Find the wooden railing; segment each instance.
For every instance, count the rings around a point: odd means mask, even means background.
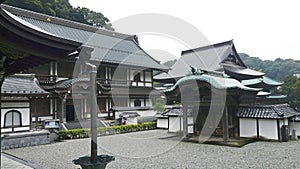
[[[134,86],[143,87],[152,87],[152,82],[150,81],[137,81],[139,82],[135,81],[126,80],[110,79],[102,79],[98,78],[97,81],[101,84],[105,86],[109,86],[126,87],[130,87]]]

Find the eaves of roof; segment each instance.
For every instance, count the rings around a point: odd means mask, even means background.
[[[265,76],[261,77],[263,78],[258,78],[246,80],[243,80],[241,83],[246,86],[248,86],[257,85],[261,83],[266,85],[273,86],[280,86],[284,83],[282,82],[277,81]]]
[[[279,119],[292,117],[300,113],[297,112],[293,109],[287,104],[276,104],[274,105],[263,105],[245,106],[240,106],[237,115],[238,117],[247,118],[256,118],[275,119]]]
[[[257,92],[261,90],[261,89],[247,87],[243,85],[238,81],[234,79],[230,78],[225,78],[212,76],[210,75],[204,74],[202,75],[192,75],[184,77],[177,81],[175,85],[168,89],[164,90],[165,93],[174,91],[174,90],[182,84],[188,81],[200,81],[209,83],[211,86],[217,89],[223,89],[221,90],[232,89],[238,89],[246,91],[253,91]]]
[[[137,44],[132,35],[128,35],[106,30],[83,24],[34,12],[5,5],[1,5],[1,7],[7,9],[6,13],[17,22],[25,28],[33,30],[37,33],[47,36],[57,39],[71,41],[95,48],[94,49],[91,60],[103,62],[113,63],[139,67],[148,68],[165,71],[170,69],[167,66],[161,65],[158,61],[154,59],[148,54]]]
[[[15,95],[21,96],[42,95],[48,95],[49,93],[40,87],[36,78],[35,79],[33,75],[16,75],[5,78],[5,79],[2,85],[1,90],[1,94],[6,96]]]

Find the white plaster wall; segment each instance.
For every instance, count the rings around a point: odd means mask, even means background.
[[[178,131],[182,130],[182,118],[178,117],[169,117],[169,132],[180,132]],[[180,125],[181,123],[181,127]]]
[[[152,83],[148,82],[146,82],[145,85],[145,87],[152,87]]]
[[[241,118],[239,119],[240,131],[240,137],[250,137],[257,136],[257,130],[256,119],[246,118]]]
[[[0,108],[7,108],[8,107],[12,108],[16,108],[20,107],[18,108],[23,107],[30,107],[30,106],[29,102],[5,102],[1,103],[1,105],[2,107]]]
[[[157,128],[162,128],[167,129],[168,127],[168,119],[166,118],[158,118],[157,121]]]
[[[1,111],[1,128],[4,127],[4,120],[6,112],[13,110],[19,111],[21,114],[22,121],[22,125],[30,125],[30,112],[29,108],[2,108]]]
[[[152,81],[151,72],[145,72],[145,81],[150,82]]]
[[[280,128],[284,125],[289,125],[288,119],[283,119],[285,120],[279,120]]]
[[[131,99],[130,102],[130,107],[134,107],[134,100]]]
[[[30,130],[30,127],[19,127],[14,129],[15,133],[17,131],[26,131]]]
[[[151,107],[152,105],[152,100],[150,99],[146,99],[146,106],[147,106]]]
[[[130,70],[130,81],[133,81],[134,79],[134,74],[135,70]]]
[[[278,140],[278,135],[277,124],[277,120],[275,119],[259,119],[259,132],[260,136],[264,137],[268,139],[274,139]]]
[[[126,124],[138,124],[137,117],[128,117],[126,121]]]
[[[144,86],[144,82],[138,82],[138,86],[140,87]]]
[[[192,125],[193,126],[188,126],[188,133],[194,133],[194,126]],[[194,124],[193,117],[188,117],[188,124]]]
[[[1,133],[12,132],[12,128],[1,128]]]
[[[296,129],[294,130],[296,130],[296,135],[299,136],[300,136],[300,122],[290,122],[289,125],[290,135],[292,135],[292,130]]]
[[[42,117],[38,117],[38,121],[42,121],[52,119],[54,118],[51,116],[44,116]],[[32,117],[32,122],[35,122],[36,118],[34,117]]]
[[[21,114],[21,118],[22,122],[21,122],[23,126],[28,125],[30,125],[30,103],[28,102],[2,102],[1,104],[1,132],[12,132],[12,128],[2,128],[3,127],[4,127],[5,114],[9,111],[14,110],[19,111]],[[30,127],[18,127],[14,128],[14,131],[25,131],[30,130]]]

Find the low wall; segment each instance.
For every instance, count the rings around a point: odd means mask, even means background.
[[[1,149],[5,150],[10,149],[23,147],[40,145],[47,144],[51,143],[50,142],[50,136],[49,138],[50,133],[47,131],[38,131],[36,132],[17,133],[15,133],[6,135],[4,139],[1,144]]]

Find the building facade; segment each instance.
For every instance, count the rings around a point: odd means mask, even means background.
[[[98,117],[103,118],[110,117],[109,110],[114,107],[152,107],[152,101],[151,97],[157,95],[156,91],[153,87],[153,70],[165,71],[170,68],[162,65],[145,52],[139,45],[136,36],[110,31],[79,23],[26,10],[1,4],[1,8],[5,19],[18,26],[22,32],[21,37],[29,31],[33,34],[28,34],[33,40],[36,33],[40,39],[36,43],[32,42],[28,49],[34,48],[33,53],[43,56],[44,52],[47,59],[41,60],[37,60],[38,57],[25,57],[19,61],[26,65],[31,65],[18,70],[25,74],[34,74],[37,79],[40,86],[49,93],[47,97],[43,98],[33,98],[29,100],[30,112],[31,116],[37,121],[42,121],[48,119],[59,119],[63,122],[70,122],[90,118],[90,110],[88,105],[90,101],[89,94],[90,83],[89,76],[89,70],[86,62],[97,66],[97,79],[96,77],[97,91]],[[47,38],[61,42],[59,43],[44,43],[48,47],[53,46],[57,47],[49,54],[50,50],[43,50],[43,48],[38,46],[38,42],[42,41],[46,41]],[[81,60],[82,46],[92,49],[89,60]],[[72,46],[66,55],[67,48],[62,45],[67,45]],[[23,49],[26,43],[24,38],[24,43],[20,43]],[[13,37],[13,35],[7,34],[9,36]],[[72,51],[73,47],[77,48]]]

